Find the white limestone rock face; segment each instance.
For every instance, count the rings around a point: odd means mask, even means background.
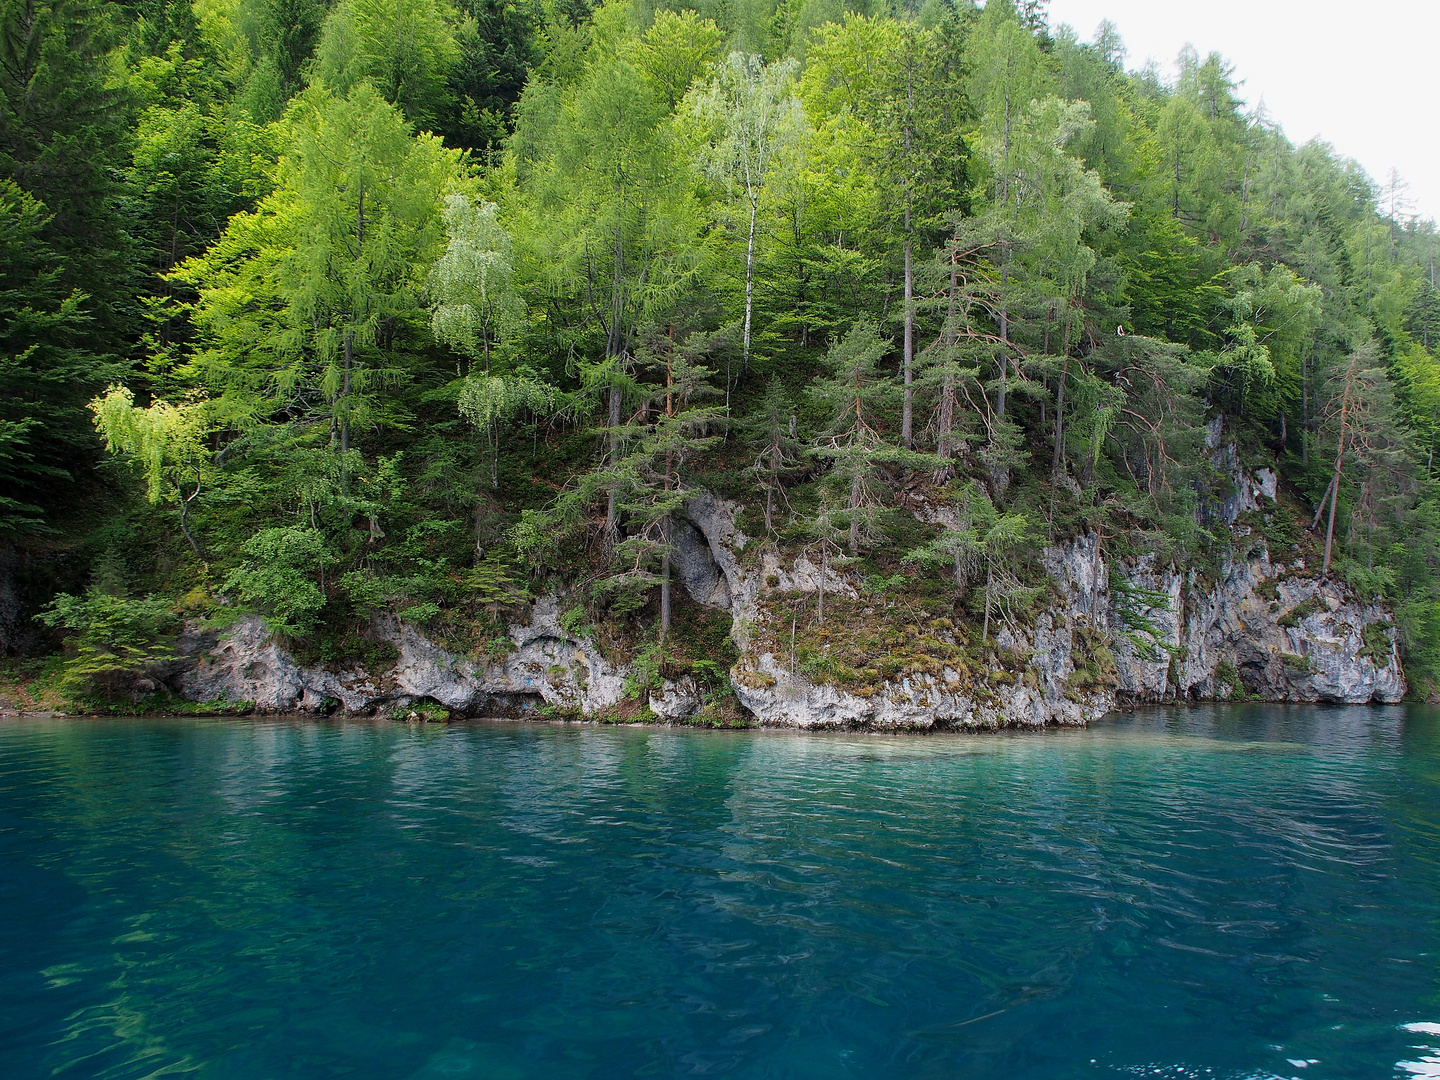
[[[651,692],[648,699],[649,708],[656,717],[668,721],[683,720],[693,716],[703,708],[704,700],[700,690],[694,680],[688,677],[684,677],[678,680],[664,680],[660,692]]]
[[[1277,495],[1278,476],[1274,470],[1267,468],[1260,468],[1254,472],[1253,476],[1257,496],[1265,498],[1272,502],[1276,501]]]
[[[324,711],[328,699],[339,702],[346,711],[365,712],[371,700],[381,693],[381,681],[360,670],[333,672],[320,668],[302,668],[270,635],[260,617],[251,615],[238,620],[218,641],[191,625],[180,636],[180,653],[191,661],[174,678],[182,695],[193,701],[252,702],[260,712]]]
[[[681,518],[673,530],[675,547],[674,564],[681,584],[692,598],[702,605],[728,610],[731,605],[731,598],[727,579],[716,560],[704,535],[694,524]]]
[[[398,648],[398,660],[384,673],[302,666],[269,635],[259,617],[244,617],[217,641],[191,629],[181,641],[192,660],[176,677],[177,687],[185,697],[199,701],[251,701],[260,712],[323,712],[335,705],[352,714],[375,714],[429,699],[463,715],[522,715],[544,704],[588,715],[610,708],[622,700],[625,670],[607,662],[590,640],[571,635],[559,626],[559,599],[549,596],[534,603],[529,622],[509,628],[514,650],[501,659],[479,664],[443,649],[410,626],[383,619],[375,624],[375,634]]]
[[[1121,703],[1223,699],[1239,693],[1276,701],[1394,702],[1406,693],[1395,628],[1382,606],[1359,602],[1341,586],[1306,577],[1303,565],[1273,565],[1261,544],[1253,558],[1227,562],[1217,583],[1179,574],[1150,555],[1115,569],[1093,533],[1041,553],[1057,600],[1030,625],[994,627],[997,644],[1012,655],[1011,671],[974,686],[954,671],[912,673],[853,691],[813,682],[755,643],[776,637],[761,634],[765,596],[813,596],[823,584],[827,596],[858,596],[847,574],[801,557],[787,561],[769,547],[746,556],[751,540],[736,527],[737,506],[701,491],[689,499],[676,542],[679,580],[697,602],[731,611],[733,640],[742,657],[729,674],[738,700],[760,722],[776,726],[897,729],[1031,727],[1086,724]],[[259,617],[243,617],[219,638],[190,627],[182,637],[182,658],[160,675],[191,701],[250,701],[265,712],[326,711],[383,714],[431,699],[462,715],[527,715],[545,705],[589,717],[621,703],[628,669],[607,660],[593,642],[560,626],[561,598],[549,595],[532,605],[526,621],[507,630],[514,649],[501,659],[478,662],[451,653],[410,626],[380,619],[371,630],[396,648],[399,658],[384,672],[302,666],[268,634]],[[703,708],[703,695],[690,679],[667,681],[648,697],[651,710],[661,719],[684,720]],[[1240,501],[1273,498],[1274,478],[1261,469]],[[1096,675],[1097,656],[1107,651],[1115,662],[1108,689]],[[1085,678],[1076,678],[1077,658],[1089,665]]]
[[[1358,603],[1341,584],[1309,578],[1271,563],[1263,546],[1254,559],[1226,562],[1219,581],[1204,587],[1192,576],[1183,590],[1176,590],[1174,576],[1136,567],[1132,581],[1168,588],[1172,612],[1146,611],[1164,632],[1159,639],[1174,656],[1158,659],[1152,669],[1137,673],[1135,665],[1120,664],[1122,700],[1143,701],[1226,699],[1241,693],[1270,701],[1366,703],[1400,701],[1406,689],[1399,657],[1398,635],[1388,614],[1380,605]],[[1385,643],[1380,656],[1367,655],[1367,627],[1370,638]],[[1118,662],[1128,644],[1117,637],[1115,649]]]
[[[745,708],[766,725],[803,728],[944,729],[992,730],[1009,726],[1037,728],[1054,725],[1080,726],[1100,717],[1114,707],[1112,694],[1067,695],[1066,679],[1072,671],[1069,629],[1052,630],[1047,613],[1037,623],[1034,643],[1017,641],[1018,646],[1033,653],[1025,678],[976,690],[965,690],[956,672],[946,670],[941,675],[913,674],[886,681],[861,693],[815,683],[787,669],[782,658],[766,652],[737,666],[731,677],[736,694]]]
[[[1066,598],[1065,609],[1066,614],[1080,619],[1097,632],[1106,632],[1108,625],[1109,591],[1109,568],[1102,555],[1098,538],[1093,533],[1076,538],[1072,543],[1047,547],[1042,553],[1041,563]]]
[[[1169,683],[1174,657],[1181,646],[1182,630],[1181,622],[1183,577],[1171,571],[1157,569],[1154,554],[1147,554],[1126,571],[1121,581],[1115,582],[1110,591],[1107,617],[1112,651],[1116,665],[1117,692],[1134,700],[1163,700],[1172,695]]]
[[[1107,692],[1076,693],[1067,682],[1074,671],[1071,623],[1089,621],[1088,609],[1095,609],[1103,627],[1105,565],[1095,559],[1093,540],[1047,552],[1047,567],[1068,599],[1062,607],[1043,613],[1032,627],[998,628],[997,645],[1025,658],[1023,673],[983,687],[968,688],[956,672],[908,674],[856,692],[814,682],[789,669],[783,656],[748,650],[753,634],[735,634],[742,656],[730,676],[740,703],[763,724],[803,728],[946,729],[990,730],[1010,726],[1082,725],[1107,713],[1114,705],[1114,695]],[[754,628],[762,615],[756,600],[764,589],[775,593],[815,593],[820,582],[819,570],[802,557],[786,568],[772,552],[764,554],[758,581],[744,591],[745,607],[735,609],[735,625]],[[847,580],[826,577],[826,593],[856,595]]]

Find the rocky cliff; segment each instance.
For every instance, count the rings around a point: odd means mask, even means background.
[[[1123,703],[1256,697],[1282,701],[1395,702],[1406,692],[1394,629],[1383,607],[1359,602],[1337,584],[1320,582],[1300,564],[1278,565],[1261,546],[1253,557],[1225,564],[1218,581],[1204,581],[1157,565],[1152,555],[1124,567],[1115,580],[1093,534],[1044,551],[1051,601],[1028,625],[997,618],[994,648],[978,660],[944,618],[909,624],[915,617],[867,600],[851,577],[757,543],[736,528],[736,507],[701,492],[691,500],[677,538],[678,577],[695,602],[728,611],[740,659],[730,672],[731,687],[743,708],[762,724],[808,728],[837,726],[888,729],[1035,727],[1084,724]],[[259,618],[245,617],[219,637],[193,628],[182,637],[182,656],[165,680],[191,701],[249,701],[262,712],[327,711],[399,715],[434,704],[461,715],[603,715],[625,703],[628,668],[607,658],[593,639],[562,626],[560,597],[548,595],[530,606],[526,621],[509,626],[510,651],[502,658],[481,662],[454,655],[402,623],[378,621],[371,632],[392,647],[397,659],[382,671],[301,665],[267,634]],[[825,663],[829,641],[804,663],[797,662],[795,610],[818,599],[822,586],[836,615],[822,637],[873,632],[875,663],[861,671]],[[685,719],[703,706],[700,688],[685,678],[648,691],[648,707],[661,720]]]

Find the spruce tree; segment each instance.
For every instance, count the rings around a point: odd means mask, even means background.
[[[808,397],[831,418],[822,433],[813,443],[813,452],[831,465],[822,483],[837,496],[840,507],[837,514],[847,529],[847,548],[852,556],[875,539],[877,527],[883,514],[886,467],[922,467],[934,460],[898,446],[882,427],[881,414],[899,402],[900,386],[878,365],[892,344],[881,338],[871,322],[859,321],[830,348],[823,362],[825,372],[808,387]]]

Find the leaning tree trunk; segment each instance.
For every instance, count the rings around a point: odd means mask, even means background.
[[[1350,379],[1353,366],[1353,361],[1351,371],[1347,373],[1347,383],[1342,397],[1336,455],[1331,486],[1330,505],[1321,575],[1322,579],[1327,579],[1331,563],[1333,539],[1339,488],[1342,474],[1344,449],[1347,433],[1347,423],[1350,392]]]
[[[824,600],[826,579],[828,574],[828,552],[822,539],[821,546],[822,561],[818,587],[817,620],[819,625],[823,625],[824,619]]]
[[[1068,346],[1067,346],[1056,396],[1056,409],[1054,443],[1052,455],[1052,474],[1059,473],[1062,462],[1062,455],[1064,420],[1065,389],[1068,376]]]
[[[608,426],[608,453],[609,463],[612,469],[618,460],[620,447],[619,432],[622,396],[619,386],[612,386],[609,393]],[[612,481],[607,494],[607,508],[605,528],[607,538],[614,539],[618,530],[617,491]]]
[[[954,432],[956,397],[954,355],[958,337],[956,325],[958,290],[958,267],[957,254],[952,247],[951,269],[947,316],[944,333],[946,350],[943,363],[937,438],[937,455],[942,462],[935,472],[934,479],[938,484],[947,480],[953,475],[953,469],[949,463],[954,453]]]
[[[670,520],[668,516],[662,520],[661,533],[663,549],[661,563],[660,604],[660,617],[659,640],[662,646],[667,637],[671,621],[671,556],[669,547],[670,537]]]
[[[849,524],[848,547],[852,556],[858,552],[859,542],[859,511],[862,493],[862,479],[858,467],[852,479],[850,498],[851,519]]]

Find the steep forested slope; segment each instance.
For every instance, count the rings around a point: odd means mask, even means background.
[[[3,0],[0,14],[0,629],[7,652],[44,652],[65,637],[67,693],[119,692],[169,654],[181,623],[258,611],[296,654],[318,662],[384,662],[374,619],[392,615],[461,654],[503,654],[507,621],[538,595],[563,591],[567,620],[650,672],[714,677],[726,662],[712,618],[671,587],[683,505],[701,488],[744,505],[739,526],[773,552],[846,575],[865,596],[908,597],[946,625],[948,647],[986,652],[1001,621],[1022,622],[1048,603],[1041,549],[1087,534],[1100,561],[1165,566],[1202,582],[1259,547],[1394,610],[1414,688],[1440,681],[1440,513],[1433,454],[1440,417],[1440,320],[1434,224],[1403,215],[1398,179],[1382,186],[1321,142],[1298,147],[1242,103],[1223,59],[1184,54],[1174,85],[1124,69],[1122,43],[1107,26],[1091,44],[1047,26],[1042,4],[940,0],[892,9],[814,0],[678,7],[578,0],[143,0]],[[823,590],[814,589],[790,630],[825,674]],[[1277,499],[1237,518],[1236,484],[1261,465],[1279,472]]]

